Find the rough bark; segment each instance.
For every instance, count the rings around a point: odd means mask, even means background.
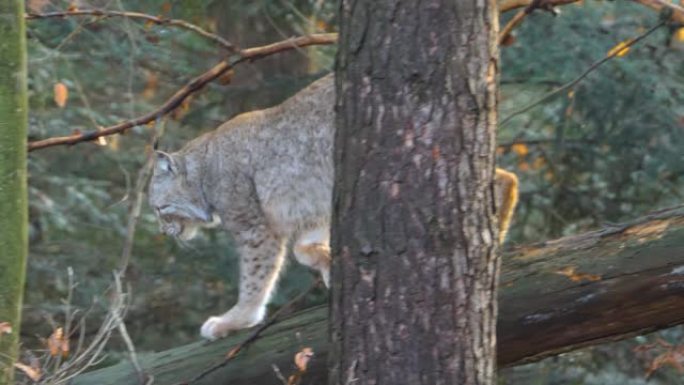
[[[500,312],[498,327],[498,365],[505,366],[528,362],[582,347],[620,339],[684,323],[684,207],[650,215],[628,224],[552,241],[539,245],[518,248],[504,255],[499,298]],[[327,308],[321,307],[304,311],[275,326],[234,361],[197,384],[233,383],[238,384],[278,384],[271,366],[275,364],[286,374],[291,372],[294,354],[305,346],[312,347],[316,355],[309,368],[305,383],[323,383],[326,377],[327,331]],[[218,360],[248,333],[210,344],[198,343],[143,357],[143,365],[155,378],[155,385],[175,384],[192,377],[210,364]],[[73,385],[105,384],[137,385],[138,378],[127,363],[89,373],[77,379]]]
[[[16,360],[21,307],[25,275],[27,248],[26,132],[27,122],[26,65],[26,49],[23,10],[23,0],[0,0],[0,322],[9,322],[13,329],[11,334],[0,333],[0,384],[12,384],[13,367],[12,363]]]
[[[339,38],[336,74],[338,100],[331,247],[334,256],[331,307],[331,357],[330,384],[431,384],[494,384],[495,360],[496,283],[499,265],[494,240],[496,236],[492,185],[496,116],[496,1],[459,0],[341,0],[339,11]]]

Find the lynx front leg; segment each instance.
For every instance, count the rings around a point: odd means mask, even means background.
[[[268,225],[260,225],[235,234],[236,241],[240,255],[240,290],[238,302],[235,306],[223,315],[211,317],[205,322],[201,329],[201,334],[204,338],[213,339],[225,336],[229,331],[251,327],[261,322],[265,314],[266,306],[275,285],[284,260],[286,239],[269,230]]]

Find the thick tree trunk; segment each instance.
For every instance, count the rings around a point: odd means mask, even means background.
[[[581,347],[619,339],[684,323],[684,207],[653,214],[624,226],[617,226],[577,236],[547,242],[541,245],[522,247],[504,255],[499,301],[501,306],[498,327],[498,364],[504,366],[527,362]],[[303,347],[312,347],[316,355],[309,368],[305,383],[320,384],[326,379],[327,329],[327,308],[316,308],[304,311],[283,322],[278,323],[231,363],[194,385],[225,384],[278,384],[271,365],[277,365],[285,375],[292,372],[293,355]],[[143,366],[155,379],[155,385],[177,384],[192,377],[214,362],[221,359],[230,348],[243,339],[247,333],[242,334],[212,344],[198,343],[143,357]],[[75,380],[74,385],[137,385],[139,380],[128,363],[85,374]]]
[[[16,358],[19,331],[20,313],[24,285],[27,248],[26,131],[27,123],[26,64],[26,51],[23,4],[22,0],[0,0],[0,323],[8,322],[13,329],[11,334],[3,333],[0,329],[0,384],[12,384],[13,363]]]
[[[335,142],[335,178],[331,246],[334,257],[331,308],[331,359],[330,384],[431,384],[494,384],[495,360],[496,283],[499,264],[495,247],[494,210],[492,185],[496,118],[496,1],[458,0],[341,0],[339,12],[340,36],[337,61],[337,128]]]

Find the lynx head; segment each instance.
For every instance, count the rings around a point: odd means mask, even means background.
[[[155,213],[160,223],[160,230],[164,233],[184,240],[188,240],[194,237],[198,228],[211,223],[213,218],[209,206],[206,201],[196,177],[189,179],[189,173],[198,172],[197,168],[189,167],[184,156],[177,153],[173,154],[157,151],[155,168],[149,186],[149,202]]]

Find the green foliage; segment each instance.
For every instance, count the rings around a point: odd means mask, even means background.
[[[673,32],[663,28],[629,51],[626,56],[614,59],[592,73],[569,93],[565,93],[512,120],[500,133],[501,141],[542,141],[533,145],[524,160],[512,153],[503,157],[504,162],[537,162],[538,166],[521,174],[524,185],[519,218],[524,218],[524,226],[514,228],[513,239],[543,239],[587,230],[608,222],[624,220],[656,208],[681,202],[684,168],[681,156],[684,139],[681,134],[684,111],[684,94],[681,87],[684,68],[681,50],[670,45],[669,36]],[[642,6],[626,2],[591,4],[564,7],[560,17],[554,18],[546,14],[534,14],[518,30],[519,43],[502,51],[503,71],[502,78],[503,88],[502,118],[552,89],[572,80],[619,42],[632,38],[658,23],[658,14],[644,11]]]
[[[684,167],[682,160],[684,48],[670,38],[672,32],[665,27],[623,56],[599,68],[573,89],[572,98],[567,92],[517,117],[499,131],[499,142],[505,145],[499,163],[520,175],[522,186],[521,200],[509,243],[525,243],[583,231],[610,222],[634,218],[650,210],[682,202]],[[145,113],[155,108],[191,78],[221,60],[225,53],[211,42],[187,30],[118,18],[99,20],[90,17],[30,21],[29,50],[30,138],[34,139],[95,129]],[[146,158],[153,130],[139,126],[125,135],[108,139],[106,147],[89,144],[36,151],[29,156],[31,253],[25,314],[27,335],[47,336],[52,329],[46,318],[63,323],[61,299],[67,295],[66,268],[72,265],[78,285],[72,304],[83,311],[96,301],[102,310],[113,269],[117,268],[125,237],[129,205],[136,177]],[[139,351],[163,349],[197,339],[199,326],[206,317],[230,308],[237,293],[237,262],[229,237],[220,232],[209,232],[186,246],[159,235],[155,219],[145,204],[138,225],[128,279],[134,296],[127,317],[128,328]],[[536,11],[516,30],[517,43],[502,50],[502,118],[577,76],[617,44],[635,36],[658,22],[658,15],[632,2],[601,1],[563,7],[559,17]],[[275,104],[332,66],[334,46],[286,53],[238,68],[229,86],[213,83],[191,100],[188,109],[168,120],[161,148],[172,149],[240,112]],[[187,20],[217,33],[241,47],[268,43],[300,33],[334,31],[336,3],[313,0],[205,1],[130,0],[107,2],[109,9],[137,11]],[[503,373],[505,384],[642,384],[645,360],[630,351],[642,340],[597,348]],[[293,263],[281,282],[274,306],[283,303],[310,284],[311,273]],[[52,88],[60,81],[70,90],[65,108],[56,107]],[[660,370],[651,381],[672,383],[676,371]],[[41,10],[67,9],[68,1],[54,1]],[[682,340],[677,328],[665,334],[673,343]],[[29,346],[41,346],[39,339],[29,337],[23,342]],[[309,303],[323,302],[325,293],[317,293]],[[115,343],[111,350],[125,350]]]

